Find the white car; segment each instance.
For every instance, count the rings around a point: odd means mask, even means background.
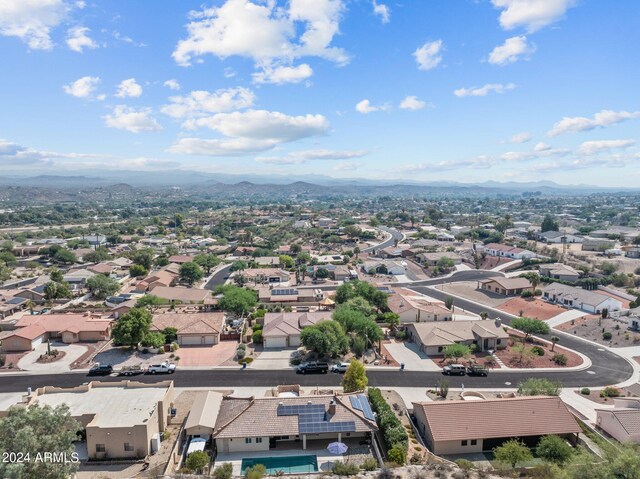
[[[147,370],[147,373],[154,374],[159,373],[166,374],[170,374],[174,373],[176,369],[176,365],[168,362],[162,362],[164,363],[154,365],[150,365]]]
[[[351,363],[341,362],[342,363],[335,364],[331,367],[331,371],[335,373],[345,373],[350,364]]]

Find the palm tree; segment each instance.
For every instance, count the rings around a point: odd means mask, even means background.
[[[557,336],[551,336],[550,341],[551,339],[552,345],[551,352],[554,352],[554,350],[556,343],[560,341],[560,338]]]

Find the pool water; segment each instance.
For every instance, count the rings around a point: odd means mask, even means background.
[[[301,456],[286,456],[272,457],[250,458],[243,458],[241,466],[242,475],[246,469],[256,464],[263,464],[266,468],[267,474],[272,475],[281,470],[284,474],[295,473],[309,473],[318,471],[317,458],[315,455],[305,455]]]

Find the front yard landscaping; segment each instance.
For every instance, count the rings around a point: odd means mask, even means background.
[[[561,330],[603,345],[611,347],[627,347],[640,345],[640,333],[629,330],[626,323],[610,318],[603,319],[600,315],[590,315],[556,326],[556,329]]]
[[[577,354],[560,346],[551,344],[547,342],[534,338],[530,338],[523,343],[522,339],[523,335],[511,330],[507,348],[495,351],[495,355],[507,366],[511,368],[559,368],[580,366],[584,360]]]

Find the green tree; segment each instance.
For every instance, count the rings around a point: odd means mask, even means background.
[[[442,270],[448,270],[454,267],[455,263],[453,259],[446,257],[441,257],[437,262],[437,267],[438,267]]]
[[[542,321],[526,317],[520,317],[522,318],[517,318],[511,321],[510,326],[526,334],[523,339],[523,343],[524,342],[529,339],[531,335],[535,334],[540,335],[544,335],[549,334],[550,328],[548,324]]]
[[[345,308],[353,310],[360,312],[363,316],[369,316],[373,313],[370,303],[365,299],[363,297],[357,296],[346,301],[340,308]]]
[[[315,277],[318,279],[325,279],[329,277],[329,271],[325,268],[321,267],[317,267],[315,273]]]
[[[350,364],[345,373],[342,382],[343,389],[345,393],[365,390],[368,384],[368,380],[364,366],[360,361],[353,359]]]
[[[300,244],[294,243],[290,245],[290,249],[289,250],[292,254],[296,255],[302,251],[302,248]]]
[[[153,263],[154,253],[152,249],[148,248],[144,248],[136,251],[132,253],[130,259],[136,264],[143,266],[147,271],[151,270]]]
[[[129,272],[131,277],[135,277],[136,278],[145,276],[148,274],[148,270],[141,265],[135,264],[134,264],[130,267]]]
[[[122,316],[116,323],[113,329],[113,334],[114,340],[117,344],[130,346],[134,349],[140,343],[149,332],[152,322],[152,316],[150,312],[142,308],[133,308]]]
[[[197,473],[201,473],[205,467],[209,465],[210,461],[210,457],[208,453],[204,451],[196,451],[191,453],[187,456],[186,465],[188,469]]]
[[[454,358],[452,359],[458,360],[469,357],[471,354],[471,348],[466,345],[458,343],[453,344],[449,345],[444,348],[444,356],[449,359]]]
[[[146,308],[153,312],[160,306],[169,304],[169,300],[151,294],[147,294],[138,299],[135,306],[137,308]]]
[[[166,342],[166,338],[164,334],[160,332],[154,331],[156,332],[150,331],[142,338],[141,345],[145,347],[157,348],[161,348]]]
[[[247,269],[247,263],[243,261],[239,260],[234,262],[233,262],[230,268],[230,272],[241,271]]]
[[[507,441],[493,450],[496,460],[511,465],[512,468],[515,468],[517,463],[525,462],[532,459],[531,451],[527,448],[525,444],[515,438]]]
[[[12,252],[8,251],[4,251],[0,252],[0,262],[2,262],[6,264],[7,265],[12,265],[16,263],[16,258],[14,254]]]
[[[53,257],[54,260],[60,263],[66,264],[75,263],[77,259],[75,254],[71,250],[59,249]]]
[[[187,283],[191,286],[196,282],[200,280],[204,277],[204,274],[201,267],[197,263],[193,262],[189,262],[181,264],[179,271],[180,280]]]
[[[397,329],[400,324],[400,318],[398,314],[396,313],[391,312],[387,312],[382,314],[381,318],[383,322],[387,324],[388,328],[393,331]]]
[[[86,286],[92,294],[95,299],[102,300],[116,293],[120,289],[120,285],[117,280],[113,279],[101,274],[99,274],[87,279]]]
[[[257,299],[254,291],[231,285],[223,287],[223,296],[219,301],[219,306],[221,310],[233,313],[238,316],[248,313],[257,305]]]
[[[99,263],[105,261],[109,259],[109,254],[107,249],[103,247],[100,247],[95,250],[84,255],[83,256],[83,261],[88,262],[95,263]]]
[[[554,396],[558,396],[562,388],[562,384],[558,381],[554,381],[546,378],[529,378],[518,383],[518,394],[525,396],[536,396],[541,395]]]
[[[207,275],[209,275],[211,270],[219,265],[221,261],[216,255],[212,254],[199,254],[194,257],[194,262],[204,269]]]
[[[62,299],[71,297],[71,293],[67,284],[68,283],[51,281],[46,283],[44,287],[44,296],[46,300],[51,302],[58,299]]]
[[[445,307],[450,310],[452,311],[452,309],[454,305],[454,298],[450,296],[446,296],[445,299]]]
[[[167,327],[162,330],[162,333],[164,336],[166,343],[171,343],[177,341],[177,328],[173,327]]]
[[[349,350],[349,339],[341,325],[337,321],[327,320],[304,328],[301,333],[301,342],[307,349],[323,355],[334,356],[345,353]]]
[[[569,461],[573,453],[573,448],[563,439],[556,435],[548,435],[541,438],[536,449],[536,454],[540,457],[550,462],[558,464],[563,464]]]
[[[294,267],[295,266],[295,262],[293,258],[291,256],[287,255],[280,255],[279,258],[279,262],[280,266],[286,268],[290,269]]]
[[[0,461],[0,477],[11,479],[28,479],[32,478],[45,479],[64,479],[74,476],[79,465],[73,462],[35,461],[36,455],[53,452],[66,455],[70,459],[75,450],[73,442],[77,439],[77,434],[82,428],[81,424],[72,418],[67,405],[61,405],[54,408],[47,406],[42,406],[37,403],[27,408],[10,408],[6,417],[0,419],[0,451],[12,452],[29,453],[31,460],[23,462],[10,462]]]
[[[550,341],[551,339],[552,345],[551,352],[554,352],[555,345],[560,341],[560,337],[556,336],[551,336]]]
[[[233,467],[232,463],[223,463],[216,467],[213,472],[214,479],[232,479],[233,475]]]
[[[50,273],[50,277],[51,281],[59,283],[65,282],[64,281],[62,272],[59,269],[55,268],[53,269],[52,269]]]
[[[543,233],[549,231],[558,231],[559,229],[559,224],[552,216],[547,214],[544,218],[541,225],[541,232]]]

